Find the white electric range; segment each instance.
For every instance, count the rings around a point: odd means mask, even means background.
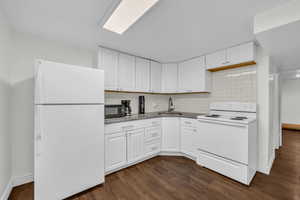
[[[257,134],[256,111],[256,104],[250,103],[229,102],[214,103],[210,104],[210,114],[198,117],[197,153],[197,162],[198,164],[213,170],[238,181],[245,184],[249,185],[256,172],[257,164]]]
[[[254,103],[229,102],[218,102],[216,103],[211,103],[210,106],[210,111],[208,115],[203,115],[196,117],[200,120],[206,120],[235,123],[242,124],[248,124],[253,122],[256,121],[256,104]]]

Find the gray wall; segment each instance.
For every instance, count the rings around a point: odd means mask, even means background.
[[[0,200],[11,178],[11,143],[9,131],[9,97],[10,93],[9,76],[9,65],[11,45],[11,40],[10,35],[11,33],[9,28],[3,19],[2,13],[0,11]]]
[[[11,69],[11,114],[10,118],[11,124],[12,146],[12,152],[13,174],[15,178],[29,177],[33,175],[33,168],[34,160],[33,156],[34,146],[34,109],[33,100],[34,94],[33,87],[34,83],[33,79],[34,71],[34,65],[35,59],[43,59],[65,63],[90,67],[93,67],[96,54],[95,51],[73,46],[67,45],[61,42],[48,40],[28,34],[14,32],[12,36],[14,43],[13,47],[14,49],[13,53],[14,57]]]

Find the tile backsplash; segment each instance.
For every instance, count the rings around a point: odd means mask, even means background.
[[[200,94],[178,95],[174,96],[175,102],[176,110],[184,112],[190,112],[205,113],[209,111],[209,102],[227,102],[231,101],[244,102],[256,102],[256,66],[248,66],[250,67],[245,67],[225,70],[212,73],[212,88],[210,94]]]
[[[175,110],[183,112],[190,112],[205,113],[209,111],[209,102],[226,102],[230,101],[247,102],[256,102],[256,66],[248,66],[250,67],[245,67],[215,72],[212,73],[212,89],[210,94],[198,94],[176,95],[172,96],[174,100]],[[167,110],[168,106],[168,95],[144,95],[146,104],[145,111],[148,112],[153,112]],[[125,93],[106,93],[105,98],[106,104],[120,104],[121,100],[126,99],[131,100],[132,112],[134,113],[138,113],[138,96],[143,94]]]
[[[256,67],[251,66],[249,67],[245,67],[232,69],[228,70],[220,71],[212,73],[212,83],[211,102],[227,101],[250,102],[256,102]]]
[[[152,112],[163,111],[168,109],[168,96],[164,95],[149,95],[145,94],[127,93],[117,93],[109,92],[105,94],[105,104],[121,104],[121,100],[131,100],[131,106],[133,115],[138,113],[138,97],[141,96],[145,96],[145,112]]]

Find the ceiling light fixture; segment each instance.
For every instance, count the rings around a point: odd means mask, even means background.
[[[296,78],[300,78],[300,74],[296,74]]]
[[[132,25],[142,16],[152,7],[160,0],[122,0],[103,26],[103,28],[116,33],[121,34],[122,34]]]

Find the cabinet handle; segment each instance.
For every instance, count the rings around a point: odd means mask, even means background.
[[[222,64],[227,64],[231,62],[229,61],[225,61],[227,62],[223,62]]]
[[[193,124],[191,122],[185,121],[185,124]]]

